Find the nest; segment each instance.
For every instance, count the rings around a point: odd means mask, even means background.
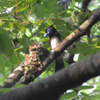
[[[33,45],[29,46],[29,55],[28,53],[25,57],[24,68],[24,72],[25,74],[29,72],[31,72],[33,74],[37,71],[41,71],[43,66],[42,65],[43,60],[48,56],[49,52],[47,49],[41,46],[39,46],[32,44]]]

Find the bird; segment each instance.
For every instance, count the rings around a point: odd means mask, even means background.
[[[61,41],[61,36],[60,35],[55,28],[54,28],[52,25],[48,27],[45,31],[44,37],[49,36],[49,43],[51,47],[52,50],[56,48],[57,44],[58,46],[62,40]],[[55,63],[56,64],[55,68],[55,72],[57,72],[57,71],[62,69],[63,68],[64,68],[63,58],[61,54],[60,56],[56,58]]]

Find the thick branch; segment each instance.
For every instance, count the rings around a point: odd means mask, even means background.
[[[82,0],[82,9],[86,10],[88,6],[91,1],[92,0]]]
[[[89,8],[87,8],[89,4],[91,1],[92,0],[82,0],[82,9],[84,12]],[[91,43],[90,38],[90,31],[91,30],[87,31],[87,34],[88,42]],[[88,19],[88,15],[87,18],[84,20]]]
[[[23,74],[24,70],[22,66],[24,65],[22,64],[26,61],[24,61],[11,73],[6,81],[1,88],[10,88],[14,85],[16,85],[14,84],[20,80],[20,79],[24,74],[24,72]]]
[[[69,68],[65,68],[57,72],[53,75],[49,77],[34,83],[26,86],[22,88],[13,90],[3,94],[0,96],[0,100],[42,100],[40,99],[45,100],[58,100],[59,96],[60,95],[67,90],[72,88],[76,87],[89,79],[94,77],[100,75],[100,53],[94,55],[93,56],[86,60],[80,61],[82,62],[75,63],[75,64],[70,66]]]

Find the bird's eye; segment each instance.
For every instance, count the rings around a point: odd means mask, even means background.
[[[50,31],[50,29],[47,29],[47,33],[51,32]]]

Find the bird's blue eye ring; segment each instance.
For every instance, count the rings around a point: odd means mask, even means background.
[[[47,29],[47,33],[51,32],[50,31],[50,29]]]

